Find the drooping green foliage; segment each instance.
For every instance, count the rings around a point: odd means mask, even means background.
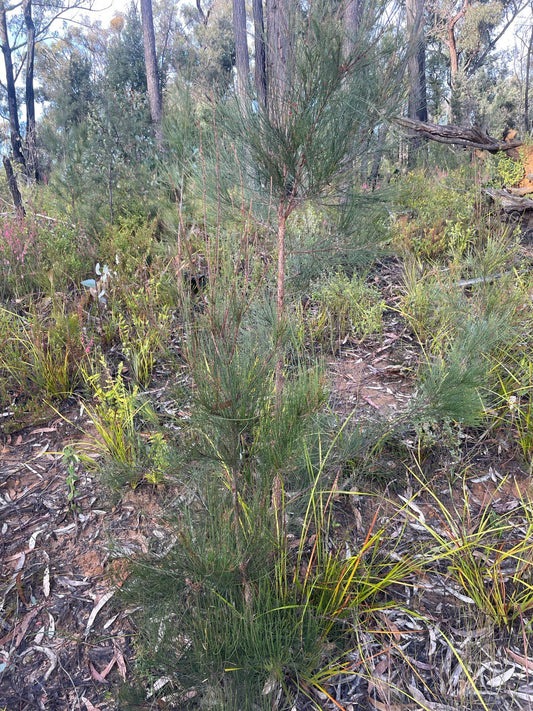
[[[63,202],[63,207],[74,221],[82,220],[93,232],[100,232],[105,224],[116,221],[119,215],[133,212],[147,214],[150,210],[148,199],[151,168],[154,164],[153,150],[148,111],[142,41],[142,30],[136,8],[132,5],[124,19],[116,28],[105,33],[97,26],[93,31],[102,33],[96,46],[89,35],[73,36],[73,46],[59,44],[53,56],[45,55],[48,71],[53,78],[47,93],[49,107],[43,122],[43,142],[53,157],[50,163],[51,179],[56,194]],[[105,54],[105,61],[102,73],[95,73],[95,51]]]
[[[119,31],[115,32],[115,36],[110,39],[107,57],[107,69],[106,76],[109,89],[117,96],[130,93],[145,93],[147,88],[144,60],[141,23],[136,5],[132,1],[125,16],[123,28]]]
[[[253,189],[257,199],[266,204],[274,197],[297,205],[317,197],[334,200],[343,189],[353,169],[353,160],[359,156],[363,139],[384,121],[395,105],[392,99],[396,90],[402,58],[393,36],[376,37],[369,35],[351,56],[343,53],[343,33],[334,15],[328,15],[327,8],[313,6],[312,10],[296,22],[294,51],[289,60],[288,80],[279,103],[265,112],[253,102],[248,102],[236,112],[232,104],[220,106],[224,123],[223,146],[219,156],[223,166],[222,175],[232,176],[242,174],[245,186]],[[235,150],[239,159],[235,166]]]

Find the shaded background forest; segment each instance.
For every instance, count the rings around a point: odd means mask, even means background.
[[[181,110],[194,123],[192,112],[207,122],[214,105],[228,100],[235,92],[265,106],[273,83],[282,82],[290,47],[296,42],[296,14],[307,11],[290,2],[256,3],[246,9],[244,2],[153,3],[155,70],[146,71],[141,10],[133,4],[125,14],[118,14],[106,28],[79,13],[90,4],[69,3],[79,9],[75,22],[66,22],[68,4],[25,2],[12,9],[4,3],[1,19],[4,79],[5,154],[11,156],[26,188],[28,182],[49,183],[62,212],[95,232],[126,214],[151,214],[159,197],[151,181],[161,160],[155,148],[163,111],[161,107],[150,110],[148,82],[153,101],[164,96],[164,115],[169,124],[167,152],[179,149],[169,136]],[[335,2],[323,4],[324,21],[341,31],[347,58],[353,48],[371,46],[374,53],[364,68],[376,94],[366,97],[368,117],[364,132],[364,150],[353,171],[360,183],[375,184],[384,158],[384,176],[415,164],[407,141],[391,130],[387,118],[396,113],[437,123],[476,124],[498,138],[511,128],[527,134],[530,120],[529,82],[531,47],[529,8],[525,2],[445,2],[369,3],[355,0],[344,5]],[[497,50],[499,38],[512,27],[521,38],[514,53]],[[395,53],[397,64],[394,77],[386,64]],[[387,101],[383,105],[381,94],[388,92]]]

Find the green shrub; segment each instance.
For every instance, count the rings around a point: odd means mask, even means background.
[[[92,259],[92,249],[86,236],[77,226],[44,217],[30,215],[24,219],[4,218],[0,225],[0,298],[6,299],[43,290],[47,292],[65,291],[78,283],[82,279],[88,264]]]
[[[390,219],[386,207],[386,200],[391,196],[385,196],[384,191],[382,196],[372,192],[362,197],[358,194],[350,195],[342,205],[329,209],[309,203],[295,211],[288,222],[287,233],[287,287],[297,292],[308,291],[312,283],[318,281],[325,271],[333,273],[336,269],[351,273],[371,264],[386,251],[386,245],[390,238]]]
[[[504,153],[500,152],[491,158],[495,173],[495,182],[500,187],[511,187],[516,185],[522,181],[526,173],[525,168],[521,160],[516,160]]]
[[[493,412],[497,423],[502,427],[510,430],[514,439],[531,470],[533,466],[533,359],[530,346],[520,338],[516,345],[504,349],[493,365],[491,376],[495,382],[491,394],[493,400],[491,412]]]
[[[82,362],[86,352],[77,313],[67,313],[59,306],[48,316],[34,311],[26,315],[16,314],[0,307],[0,336],[3,342],[3,346],[0,351],[0,367],[14,385],[27,394],[32,392],[46,399],[51,399],[68,397],[80,383]]]
[[[153,220],[149,220],[144,215],[120,215],[115,224],[107,225],[99,241],[98,254],[101,262],[116,266],[122,278],[129,280],[133,277],[137,279],[146,277],[155,256],[154,249],[156,241],[157,223]]]
[[[373,334],[381,333],[382,327],[382,320],[385,304],[377,288],[367,284],[356,274],[351,278],[340,271],[316,283],[312,291],[312,298],[316,304],[316,309],[309,319],[309,328],[312,339],[330,346],[333,351],[344,341],[350,338],[357,339]]]
[[[292,708],[297,696],[312,698],[316,692],[327,694],[328,680],[351,671],[349,652],[356,646],[354,631],[362,615],[368,618],[386,608],[385,593],[406,578],[414,567],[404,556],[392,561],[382,554],[386,531],[372,524],[352,555],[333,533],[334,520],[332,514],[336,491],[320,488],[329,451],[310,473],[311,486],[303,496],[303,516],[296,517],[280,477],[273,482],[270,500],[242,510],[238,532],[227,513],[232,506],[230,493],[212,483],[205,489],[197,490],[198,505],[193,507],[175,523],[176,544],[165,557],[148,555],[132,564],[131,575],[121,591],[128,603],[135,605],[140,633],[137,659],[139,676],[151,690],[156,679],[166,676],[165,697],[178,705],[193,697],[203,707],[245,711]],[[285,524],[294,517],[297,536],[286,535]]]
[[[516,242],[504,234],[487,234],[483,241],[457,261],[451,263],[445,268],[427,268],[418,263],[408,264],[405,271],[404,294],[400,302],[400,310],[422,343],[430,344],[433,350],[452,342],[469,323],[488,321],[499,323],[499,344],[509,338],[513,339],[517,328],[528,320],[529,309],[527,308],[529,289],[528,285],[516,270],[518,254]]]
[[[115,316],[122,351],[131,369],[135,382],[142,387],[148,387],[152,378],[156,357],[163,349],[163,345],[168,334],[170,325],[170,312],[168,306],[155,303],[158,296],[152,293],[151,285],[147,285],[146,291],[139,293],[132,292],[123,294]]]
[[[149,403],[142,398],[136,385],[130,391],[123,375],[124,363],[120,363],[116,374],[111,373],[103,357],[89,370],[83,370],[85,385],[89,388],[91,399],[84,399],[83,405],[96,429],[98,437],[92,437],[94,447],[106,457],[103,468],[107,472],[109,482],[114,489],[129,483],[132,488],[136,487],[144,480],[153,484],[161,484],[171,468],[171,458],[170,447],[165,437],[156,429],[157,418]]]
[[[476,217],[476,195],[473,176],[463,168],[450,174],[437,172],[437,176],[420,171],[409,174],[400,182],[397,200],[399,213],[393,226],[393,241],[400,250],[414,254],[417,258],[434,259],[443,255],[448,256],[453,253],[461,256],[476,239],[478,229]]]

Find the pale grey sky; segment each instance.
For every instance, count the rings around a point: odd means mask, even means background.
[[[103,26],[107,26],[110,20],[119,12],[126,12],[132,0],[95,0],[94,6],[94,12],[90,13],[90,16],[100,20]]]

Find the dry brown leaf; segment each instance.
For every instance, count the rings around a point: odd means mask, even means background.
[[[390,664],[390,657],[387,655],[386,657],[378,662],[374,668],[371,676],[368,681],[368,694],[374,689],[380,697],[385,700],[386,703],[390,703],[390,694],[391,690],[389,685],[386,680],[382,679],[381,675],[388,671]]]
[[[379,661],[374,668],[373,673],[376,675],[380,675],[389,669],[390,663],[390,658],[387,654],[387,656]]]
[[[403,705],[393,704],[387,703],[383,703],[374,699],[373,700],[369,695],[368,700],[371,705],[379,711],[406,711],[407,707]]]
[[[115,649],[115,656],[119,673],[123,681],[125,681],[127,672],[125,660],[122,651],[116,642],[114,643]]]
[[[32,532],[28,542],[28,549],[31,551],[35,549],[36,544],[38,536],[46,531],[46,528],[43,527]]]
[[[533,671],[533,659],[518,654],[509,649],[506,649],[507,654],[511,659],[519,664],[529,671]]]
[[[379,405],[376,404],[371,398],[364,395],[363,394],[362,399],[370,405],[377,410],[379,410]]]
[[[57,666],[58,658],[57,654],[50,648],[37,645],[32,645],[34,646],[29,649],[33,649],[46,655],[50,661],[50,665],[45,674],[44,675],[43,680],[46,682],[49,678],[56,667]]]
[[[385,614],[381,613],[379,616],[391,633],[396,641],[401,641],[402,635],[399,630],[398,626],[388,618]]]
[[[108,684],[109,683],[101,673],[96,669],[92,663],[93,662],[89,662],[89,665],[91,676],[93,679],[100,683]],[[114,662],[114,657],[113,660]]]
[[[105,679],[117,661],[116,656],[116,651],[115,653],[110,661],[102,672],[100,672],[101,676]]]
[[[26,607],[28,607],[28,602],[25,595],[22,585],[22,571],[19,571],[16,576],[16,586],[19,596]]]
[[[26,551],[22,551],[18,553],[14,557],[13,555],[12,560],[17,559],[17,562],[15,568],[15,572],[17,572],[21,570],[25,563]]]
[[[19,646],[27,632],[29,624],[41,609],[41,604],[28,612],[22,619],[13,629],[0,639],[0,647],[3,647],[15,637],[15,648]]]
[[[43,592],[45,597],[48,598],[50,594],[50,569],[49,565],[47,565],[44,572],[43,577]]]
[[[412,698],[418,705],[418,709],[425,711],[456,711],[455,707],[454,707],[436,702],[428,701],[419,689],[412,685],[408,685],[407,687]],[[405,708],[411,708],[410,706]]]
[[[513,676],[515,671],[515,667],[513,666],[508,669],[500,674],[496,675],[490,679],[486,681],[487,686],[494,688],[499,688]]]
[[[99,711],[99,709],[92,704],[86,697],[81,697],[81,700],[84,704],[86,708],[86,711]]]

